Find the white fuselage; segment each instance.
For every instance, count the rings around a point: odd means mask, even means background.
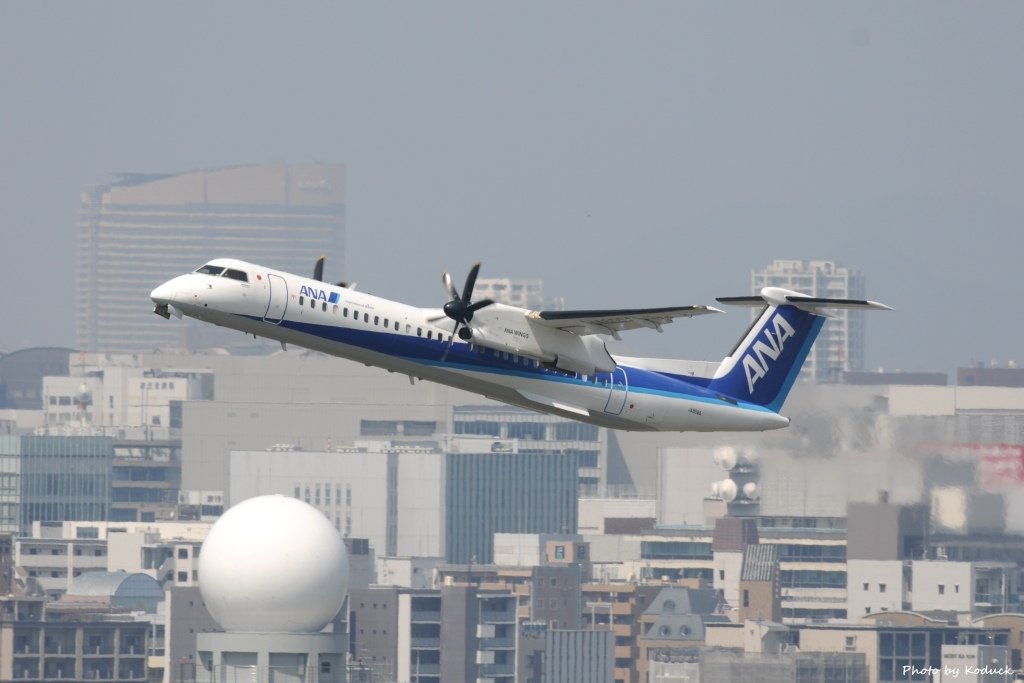
[[[156,288],[151,296],[161,314],[183,315],[284,343],[288,343],[477,393],[496,400],[612,428],[651,431],[757,431],[785,427],[789,420],[768,409],[711,393],[699,382],[623,364],[605,370],[603,344],[579,343],[574,348],[595,369],[589,374],[553,366],[527,345],[540,337],[543,344],[572,346],[580,337],[563,332],[539,330],[523,325],[501,325],[501,320],[527,320],[528,311],[496,304],[480,322],[509,332],[507,342],[488,336],[487,342],[467,343],[457,338],[446,355],[453,324],[436,309],[419,308],[308,278],[230,259],[211,261],[247,273],[248,281],[196,272],[177,277]],[[552,332],[571,336],[562,339]]]

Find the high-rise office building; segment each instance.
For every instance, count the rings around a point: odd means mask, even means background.
[[[865,295],[865,282],[863,274],[834,261],[776,259],[763,270],[754,270],[751,274],[752,291],[758,292],[764,287],[780,287],[794,290],[811,296],[822,297],[863,299]],[[852,310],[835,310],[823,328],[817,341],[813,346],[801,371],[801,378],[819,383],[840,381],[842,372],[863,371],[865,342],[864,329],[864,311]]]
[[[444,488],[445,502],[445,560],[454,563],[489,564],[494,560],[494,533],[576,533],[578,521],[578,486],[579,454],[550,447],[548,443],[461,436],[449,439],[447,445]]]
[[[78,239],[76,321],[77,346],[83,350],[111,352],[185,346],[184,332],[190,325],[171,325],[153,314],[148,295],[157,284],[198,267],[214,257],[234,257],[291,272],[310,273],[319,254],[328,255],[327,270],[335,280],[343,266],[344,222],[344,167],[336,164],[268,164],[199,170],[178,174],[122,174],[115,183],[87,189],[82,193]]]

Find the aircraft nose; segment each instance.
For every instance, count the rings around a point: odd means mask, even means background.
[[[174,301],[177,294],[176,287],[173,280],[164,283],[152,290],[150,297],[153,302],[157,304],[167,304]]]

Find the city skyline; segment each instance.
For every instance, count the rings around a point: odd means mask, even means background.
[[[578,308],[711,303],[715,296],[746,294],[749,272],[779,258],[836,260],[865,273],[869,297],[892,304],[897,313],[870,321],[865,366],[948,371],[975,361],[1018,361],[1015,341],[1024,331],[1024,320],[1010,304],[1024,293],[1015,272],[1015,235],[1024,213],[1022,136],[1013,134],[1024,111],[1016,65],[1024,61],[1024,47],[1015,35],[1024,13],[1019,3],[995,3],[981,13],[966,5],[940,3],[925,10],[886,3],[792,8],[655,4],[638,9],[612,4],[487,8],[458,4],[395,8],[341,4],[306,8],[227,6],[206,8],[199,23],[188,9],[113,3],[96,8],[11,3],[2,8],[0,85],[6,96],[0,212],[5,238],[0,271],[9,290],[27,293],[10,298],[0,346],[70,345],[74,338],[73,248],[79,193],[119,172],[179,172],[244,163],[327,161],[344,163],[349,172],[346,275],[374,293],[427,306],[441,303],[440,270],[462,271],[482,259],[484,276],[545,279],[545,291]],[[717,360],[745,325],[741,315],[731,314],[628,340],[637,352]],[[979,296],[996,303],[977,313]]]

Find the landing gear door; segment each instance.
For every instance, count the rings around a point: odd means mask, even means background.
[[[604,412],[615,415],[621,414],[625,406],[628,396],[628,381],[624,369],[617,366],[611,374],[610,391]]]
[[[264,316],[264,321],[275,324],[279,324],[283,318],[287,307],[288,296],[286,280],[278,275],[268,274],[268,285],[270,290],[268,307]]]

